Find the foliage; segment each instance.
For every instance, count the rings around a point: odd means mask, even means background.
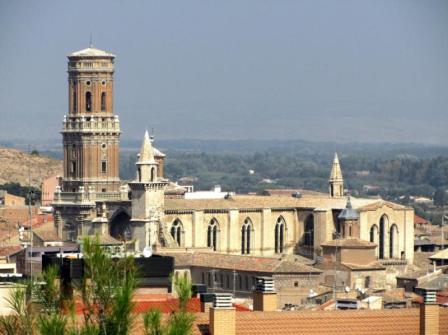
[[[162,318],[162,314],[160,310],[156,309],[151,309],[145,313],[143,318],[145,333],[145,335],[160,335],[164,334],[165,330],[162,325],[161,318]]]
[[[191,335],[195,318],[192,313],[187,312],[186,308],[188,302],[191,297],[192,287],[190,280],[186,277],[182,276],[180,277],[175,277],[174,282],[175,290],[178,296],[179,302],[179,310],[172,313],[166,323],[162,325],[162,313],[158,310],[150,310],[144,314],[144,323],[145,335]]]
[[[84,316],[85,323],[90,326],[95,325],[99,326],[100,334],[111,334],[122,335],[129,334],[133,320],[132,310],[134,306],[132,300],[136,284],[135,275],[136,270],[131,259],[127,258],[117,260],[113,260],[100,246],[98,236],[94,241],[87,238],[83,240],[83,250],[85,266],[85,274],[82,283],[81,289],[83,302],[85,307]]]
[[[190,280],[185,276],[178,276],[180,277],[175,277],[175,290],[177,294],[179,301],[179,309],[182,311],[186,311],[187,304],[192,294],[192,286]]]
[[[10,194],[20,196],[25,198],[25,201],[27,205],[28,203],[28,197],[30,190],[32,193],[32,204],[35,204],[35,201],[41,198],[41,190],[35,187],[22,186],[21,184],[14,182],[7,182],[9,183],[1,184],[0,186],[0,190],[5,190]]]
[[[447,204],[448,202],[448,197],[445,188],[440,187],[439,189],[438,187],[434,194],[434,205],[439,206],[443,206]]]
[[[26,295],[27,291],[25,287],[11,290],[10,297],[6,299],[12,310],[12,315],[8,316],[0,316],[0,333],[7,335],[34,335],[35,316],[36,316],[31,302],[26,300]]]
[[[14,290],[9,302],[14,312],[13,316],[0,317],[0,333],[8,335],[38,335],[60,335],[64,334],[77,335],[124,335],[131,334],[134,317],[133,312],[134,304],[132,300],[135,289],[135,269],[133,260],[129,258],[114,260],[101,248],[98,238],[92,240],[85,238],[84,244],[85,276],[79,288],[85,308],[83,325],[78,326],[74,311],[74,302],[63,295],[59,284],[57,267],[49,267],[43,273],[37,285],[30,285],[26,288]],[[30,289],[35,299],[26,299]]]

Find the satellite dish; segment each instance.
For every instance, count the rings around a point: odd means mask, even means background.
[[[350,292],[350,287],[346,286],[345,288],[345,292],[348,293]]]
[[[153,251],[151,246],[146,246],[143,251],[143,256],[146,258],[148,258],[152,256],[153,252]]]

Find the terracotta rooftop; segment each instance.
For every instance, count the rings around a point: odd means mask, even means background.
[[[34,235],[38,237],[40,239],[45,242],[58,241],[62,241],[54,230],[33,230]]]
[[[414,224],[427,224],[429,223],[428,220],[427,220],[420,216],[416,214],[414,214]]]
[[[9,256],[17,253],[23,249],[23,247],[19,245],[15,245],[13,246],[6,246],[0,247],[0,256],[4,257],[5,256]]]
[[[298,208],[344,209],[347,201],[345,197],[335,198],[319,196],[303,196],[299,198],[280,196],[237,195],[224,199],[165,199],[165,211],[194,210],[217,210],[240,209],[286,208]],[[399,205],[376,199],[351,198],[353,208],[359,208],[363,210],[373,210],[384,205],[397,209],[405,209],[406,207]]]
[[[295,334],[318,335],[398,335],[420,335],[420,312],[418,308],[410,309],[368,310],[324,311],[304,311],[282,312],[236,312],[236,335],[288,335]],[[199,312],[196,316],[193,335],[209,335],[209,314]],[[441,307],[439,321],[440,335],[448,335],[448,309]],[[136,326],[132,334],[143,335],[143,328],[141,320]]]
[[[262,257],[245,256],[206,252],[176,252],[168,253],[160,252],[160,254],[171,256],[175,258],[175,266],[191,266],[224,269],[234,269],[240,271],[270,273],[321,273],[321,270],[315,268],[294,260]]]

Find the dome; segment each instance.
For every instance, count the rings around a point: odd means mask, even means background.
[[[350,196],[347,201],[346,208],[342,210],[342,212],[338,215],[338,219],[343,220],[358,220],[359,218],[359,212],[355,209],[353,209],[350,199]]]

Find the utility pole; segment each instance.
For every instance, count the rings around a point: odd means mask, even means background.
[[[337,256],[339,240],[341,235],[337,231],[334,233],[336,242],[335,249],[334,271],[334,278],[333,293],[334,305],[334,309],[338,308],[337,307],[336,299],[337,281]]]
[[[32,199],[31,180],[31,154],[30,147],[28,144],[28,155],[29,153],[28,162],[28,205],[29,213],[30,233],[30,250],[28,256],[29,254],[30,266],[30,278],[32,279],[33,270],[32,259],[33,251],[32,253],[33,245],[33,240],[32,219],[32,207],[31,203]]]

